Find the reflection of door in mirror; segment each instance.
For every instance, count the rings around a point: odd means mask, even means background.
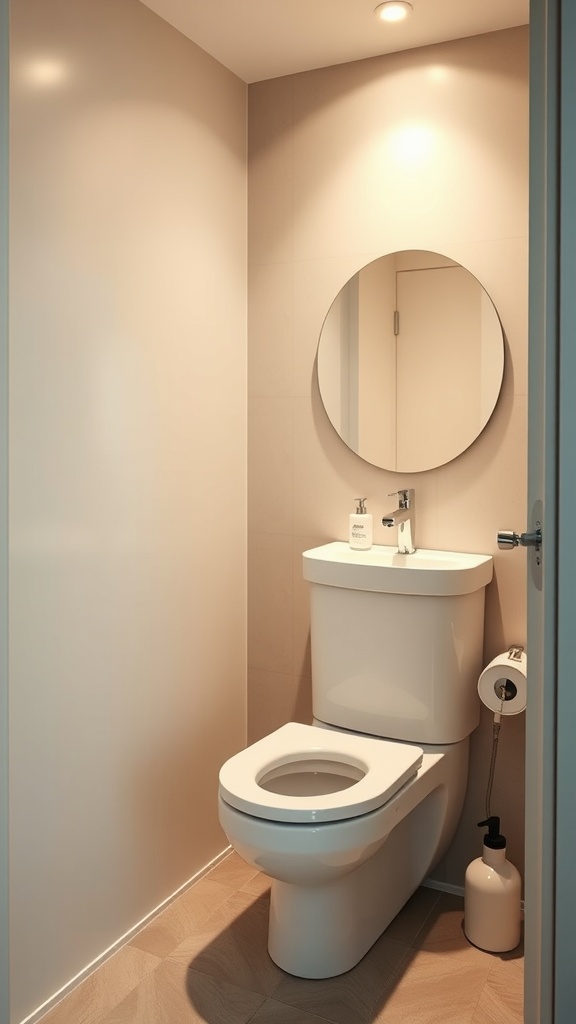
[[[480,292],[477,281],[454,261],[426,252],[412,251],[398,253],[388,259],[374,261],[358,273],[358,328],[356,341],[358,354],[358,448],[369,461],[395,469],[416,467],[421,464],[440,465],[452,458],[454,417],[465,436],[477,436],[479,426],[476,407],[480,398],[470,400],[470,380],[477,382],[479,368]]]
[[[341,290],[324,321],[318,351],[318,380],[322,400],[331,422],[346,444],[366,461],[390,470],[416,472],[441,466],[463,452],[480,435],[496,404],[503,373],[503,338],[500,322],[489,296],[471,274],[449,258],[431,252],[414,250],[395,253],[376,260],[360,270]]]
[[[417,465],[422,458],[427,464],[442,465],[450,459],[453,448],[453,421],[457,421],[463,436],[474,438],[480,431],[480,392],[477,386],[481,373],[481,294],[476,281],[461,266],[449,266],[429,269],[399,271],[396,276],[398,321],[397,350],[397,407],[398,437],[396,465]]]
[[[498,394],[502,369],[493,359],[494,348],[501,342],[501,329],[490,300],[475,278],[458,264],[397,271],[397,372],[396,379],[397,433],[396,466],[442,465],[454,457],[454,424],[458,425],[458,434],[470,443],[480,434],[493,408],[486,408],[486,395]]]

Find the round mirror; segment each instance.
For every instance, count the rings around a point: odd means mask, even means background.
[[[440,254],[414,250],[393,253],[371,262],[351,278],[336,297],[323,324],[317,354],[318,383],[327,416],[344,442],[365,461],[388,470],[409,473],[433,469],[454,459],[473,443],[489,421],[500,392],[504,366],[504,340],[500,321],[492,301],[477,279],[459,264]]]

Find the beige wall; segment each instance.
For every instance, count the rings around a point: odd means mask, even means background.
[[[12,5],[10,447],[10,597],[12,1022],[20,1021],[227,846],[217,822],[217,770],[224,759],[245,743],[246,180],[244,84],[135,0],[20,0]]]
[[[12,940],[13,1022],[20,1020],[223,849],[214,800],[218,764],[244,743],[245,193],[243,84],[134,0],[21,0],[13,5],[10,600]],[[250,88],[250,532],[249,709],[252,740],[290,718],[306,721],[310,715],[307,590],[301,579],[300,552],[312,544],[345,536],[354,495],[365,492],[375,519],[375,542],[391,541],[378,524],[390,491],[407,484],[417,488],[419,545],[493,552],[497,570],[487,599],[486,661],[510,642],[524,642],[525,557],[495,551],[496,529],[525,526],[527,195],[527,31],[514,30],[256,84]],[[500,311],[507,338],[505,383],[495,416],[473,449],[440,470],[406,477],[376,469],[349,453],[328,425],[317,394],[313,361],[322,320],[335,295],[352,273],[384,252],[420,247],[446,253],[477,275]],[[522,868],[523,716],[503,723],[493,804],[509,837],[510,857]],[[461,885],[464,865],[481,848],[475,824],[483,814],[491,741],[491,716],[486,711],[473,741],[469,794],[460,831],[437,878]]]
[[[249,735],[252,740],[291,718],[306,721],[311,716],[307,594],[300,568],[300,551],[314,544],[345,537],[355,495],[365,494],[375,518],[375,542],[391,542],[378,522],[390,504],[387,494],[401,486],[416,487],[419,546],[493,553],[496,577],[487,591],[485,661],[510,644],[525,642],[525,555],[496,551],[497,529],[526,527],[527,312],[527,30],[517,29],[254,84],[249,90],[249,413]],[[459,261],[479,279],[498,308],[507,338],[505,378],[497,410],[479,440],[461,457],[437,470],[408,476],[386,472],[361,461],[343,445],[325,418],[315,383],[314,360],[321,323],[335,295],[354,272],[381,254],[403,249],[429,249]],[[491,748],[491,715],[483,708],[481,725],[473,737],[468,797],[458,835],[436,878],[461,886],[466,863],[482,849],[476,824],[483,816]],[[523,715],[503,722],[491,810],[501,814],[512,861],[523,866]]]
[[[7,508],[8,443],[7,437],[8,409],[8,214],[8,144],[9,122],[8,97],[9,87],[8,62],[9,52],[8,29],[8,4],[0,0],[0,311],[0,420],[0,659],[0,1022],[9,1019],[8,891],[8,643],[8,575]]]

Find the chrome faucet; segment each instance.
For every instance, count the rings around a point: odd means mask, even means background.
[[[399,508],[382,518],[382,525],[389,527],[398,526],[398,553],[410,554],[415,552],[415,489],[402,489],[397,492],[392,492],[390,496],[397,495],[399,499]]]

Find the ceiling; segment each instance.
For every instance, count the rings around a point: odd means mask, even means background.
[[[140,0],[147,6],[248,83],[391,52],[512,27],[528,23],[529,0],[411,0],[414,12],[406,22],[399,24],[384,24],[372,13],[380,0]]]

